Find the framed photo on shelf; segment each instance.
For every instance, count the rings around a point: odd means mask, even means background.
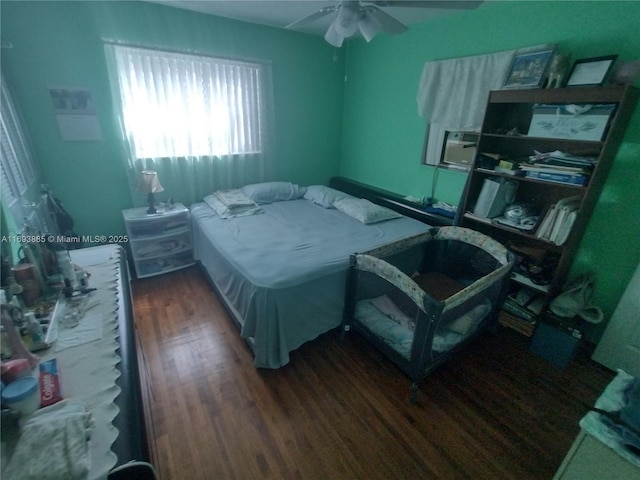
[[[591,58],[579,59],[575,61],[566,84],[566,86],[593,86],[602,85],[610,72],[614,63],[618,55],[609,55],[607,56],[595,57]]]
[[[554,49],[520,54],[515,56],[509,73],[506,80],[503,88],[507,89],[524,88],[538,88],[542,87],[546,79],[546,74],[549,64],[554,52]]]

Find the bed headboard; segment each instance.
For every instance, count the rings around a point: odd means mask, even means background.
[[[445,226],[453,224],[453,219],[427,212],[419,205],[406,201],[402,195],[339,176],[331,178],[329,184],[330,187],[360,198],[364,198],[370,201],[394,210],[406,216],[416,219],[432,226]]]

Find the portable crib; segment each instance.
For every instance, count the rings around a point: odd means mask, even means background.
[[[495,323],[497,312],[505,295],[513,263],[513,255],[498,242],[478,232],[463,227],[438,227],[419,235],[365,252],[351,255],[346,292],[343,333],[353,328],[363,335],[404,371],[411,379],[411,401],[416,402],[419,384],[430,371],[449,358],[486,328]]]

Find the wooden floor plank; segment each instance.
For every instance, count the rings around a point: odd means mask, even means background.
[[[255,369],[250,349],[199,269],[195,267],[160,276],[133,282],[135,320],[151,389],[145,391],[152,456],[162,480],[258,479],[391,479],[551,479],[579,430],[578,422],[615,374],[581,355],[561,371],[528,351],[525,338],[505,328],[481,338],[454,359],[433,371],[421,387],[417,406],[409,402],[409,379],[366,341],[353,332],[341,341],[336,331],[328,333],[294,351],[289,364],[277,370]]]

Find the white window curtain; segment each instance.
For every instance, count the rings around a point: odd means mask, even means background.
[[[119,116],[120,126],[125,142],[125,155],[135,205],[144,205],[145,195],[136,190],[140,172],[145,169],[156,170],[165,195],[188,205],[201,200],[204,196],[218,189],[239,187],[244,184],[263,181],[267,175],[270,160],[271,95],[270,65],[263,63],[238,61],[188,53],[179,53],[107,43],[105,47],[114,97],[114,107]]]
[[[428,130],[425,148],[425,163],[436,166],[439,162],[446,131],[480,132],[489,92],[503,86],[515,55],[535,51],[552,48],[553,44],[536,46],[488,54],[428,62],[424,65],[417,94],[418,112],[428,123]]]

